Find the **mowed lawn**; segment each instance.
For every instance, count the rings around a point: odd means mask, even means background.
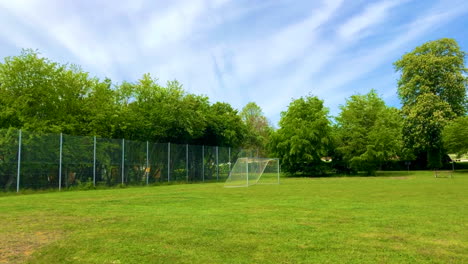
[[[456,173],[453,178],[434,178],[432,172],[412,172],[409,176],[404,172],[387,172],[372,177],[287,178],[279,185],[260,185],[247,188],[223,188],[222,183],[191,184],[103,190],[56,192],[21,195],[8,195],[0,197],[0,263],[267,263],[468,263],[468,173]]]

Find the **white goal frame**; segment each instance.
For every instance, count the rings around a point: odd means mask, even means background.
[[[250,158],[237,158],[236,162],[232,168],[226,181],[224,187],[248,187],[252,185],[273,184],[280,184],[280,164],[278,158],[256,158],[252,157]],[[265,183],[260,180],[264,174],[266,168],[271,161],[276,165],[276,177],[275,181]],[[256,172],[249,171],[249,164],[254,164],[257,163],[258,167]]]

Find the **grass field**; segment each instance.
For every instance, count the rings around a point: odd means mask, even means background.
[[[407,175],[403,172],[386,172],[377,177],[295,178],[282,179],[282,185],[265,185],[246,188],[223,188],[223,184],[192,184],[89,191],[57,192],[22,195],[3,195],[0,199],[0,263],[207,263],[468,263],[468,174],[458,173],[452,178],[434,178],[432,172],[418,172]]]

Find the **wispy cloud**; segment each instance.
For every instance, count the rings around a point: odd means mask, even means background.
[[[383,22],[392,8],[401,4],[405,1],[388,0],[390,1],[384,1],[373,3],[368,6],[366,6],[362,12],[352,17],[347,21],[338,27],[337,33],[342,39],[349,40],[355,39],[366,31],[376,27],[382,22]]]
[[[344,3],[340,0],[317,2],[260,1],[198,0],[157,1],[141,0],[128,2],[100,1],[67,2],[56,0],[20,0],[14,1],[0,0],[0,56],[17,55],[20,48],[37,48],[51,59],[80,64],[86,70],[101,77],[107,76],[118,82],[125,80],[133,81],[148,71],[162,82],[177,78],[190,92],[208,95],[212,101],[226,101],[239,109],[249,101],[256,101],[275,124],[279,119],[279,112],[285,110],[291,99],[312,93],[322,98],[334,114],[346,97],[354,93],[376,88],[389,99],[396,88],[388,83],[395,75],[391,63],[418,44],[444,35],[450,24],[468,13],[468,3],[459,0],[445,1],[431,0],[423,3],[410,0]],[[468,38],[461,29],[459,34],[447,37],[457,37],[462,45],[468,46]],[[376,84],[383,87],[367,87]]]

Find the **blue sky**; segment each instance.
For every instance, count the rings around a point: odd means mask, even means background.
[[[38,49],[45,57],[58,62],[79,64],[93,76],[111,78],[114,82],[135,81],[148,72],[163,84],[168,80],[178,79],[190,93],[209,95],[211,102],[220,101],[227,102],[239,109],[252,100],[259,105],[275,126],[292,98],[308,95],[315,95],[324,100],[332,115],[339,114],[339,107],[351,95],[375,89],[389,105],[399,106],[396,90],[397,75],[392,65],[400,56],[424,42],[444,37],[455,38],[464,51],[468,51],[468,0],[442,1],[338,1],[291,1],[211,0],[163,1],[141,0],[126,1],[56,0],[25,1],[0,0],[0,58],[18,55],[22,48]]]

